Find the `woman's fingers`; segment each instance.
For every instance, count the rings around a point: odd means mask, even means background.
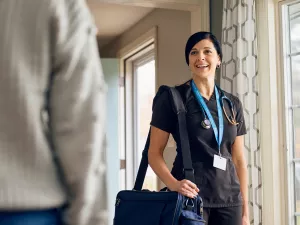
[[[188,197],[193,198],[197,196],[199,191],[199,190],[195,184],[188,180],[182,180],[181,183],[181,188],[180,186],[181,191],[181,195],[182,194]]]
[[[185,196],[189,197],[190,198],[195,198],[198,194],[199,190],[196,185],[192,182],[188,180],[185,179],[185,180],[176,181],[173,186],[169,187],[170,189],[170,190],[179,192],[180,193]]]
[[[199,191],[199,190],[197,186],[197,185],[192,182],[188,180],[184,180],[190,187],[198,193]]]
[[[194,195],[197,195],[198,194],[195,189],[187,184],[185,184],[183,185],[184,189],[185,189],[190,192]]]
[[[189,186],[197,192],[199,192],[199,190],[197,186],[197,185],[192,182],[188,180],[184,180]]]
[[[190,198],[194,198],[196,196],[194,194],[187,190],[183,189],[184,190],[180,191],[181,194],[185,196]]]

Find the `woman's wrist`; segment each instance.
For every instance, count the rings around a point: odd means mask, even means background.
[[[249,212],[248,201],[243,201],[243,216],[248,216]]]
[[[178,180],[174,178],[172,179],[167,183],[166,184],[166,185],[168,188],[169,189],[172,191],[175,191],[177,186]]]

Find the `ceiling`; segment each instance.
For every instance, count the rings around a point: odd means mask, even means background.
[[[99,43],[100,47],[104,46],[116,37],[138,22],[141,19],[151,12],[154,8],[148,7],[132,6],[106,3],[102,3],[97,0],[87,0],[88,5],[95,19],[98,30]]]

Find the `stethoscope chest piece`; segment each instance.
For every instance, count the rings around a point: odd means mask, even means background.
[[[209,120],[206,118],[201,122],[202,127],[206,129],[210,129],[211,128],[211,124]]]

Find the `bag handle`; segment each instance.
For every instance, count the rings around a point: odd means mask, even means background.
[[[178,121],[179,130],[180,144],[182,153],[183,165],[183,171],[185,179],[189,180],[195,184],[194,170],[192,166],[192,162],[191,158],[189,141],[188,134],[186,126],[186,110],[180,94],[178,90],[174,87],[161,86],[160,89],[163,88],[168,89],[172,97],[172,101],[173,109],[176,113]],[[150,138],[151,128],[150,128],[144,150],[143,149],[142,157],[139,168],[134,187],[134,190],[141,190],[143,185],[148,166],[148,153],[150,142]]]

